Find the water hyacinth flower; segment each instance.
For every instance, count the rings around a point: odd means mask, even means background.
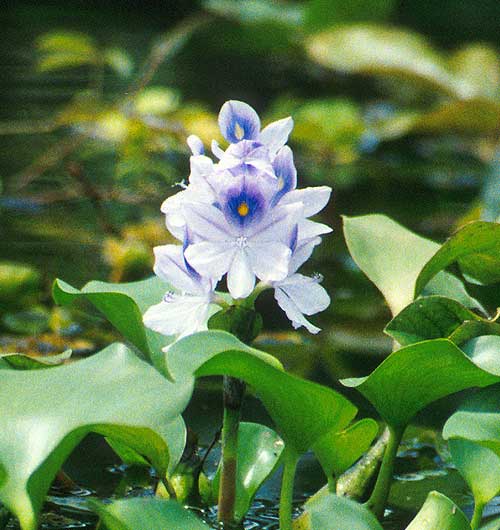
[[[304,326],[314,334],[320,330],[308,322],[304,315],[310,316],[326,308],[331,300],[319,282],[319,276],[310,278],[297,272],[321,241],[321,236],[331,231],[330,227],[308,219],[323,209],[329,200],[331,189],[326,186],[297,189],[297,176],[292,150],[285,144],[294,125],[291,117],[276,121],[262,129],[259,117],[252,107],[240,101],[228,101],[222,106],[219,116],[219,125],[223,136],[229,144],[225,151],[215,142],[211,143],[216,162],[206,155],[202,141],[192,134],[187,141],[192,153],[188,183],[176,194],[168,198],[161,207],[168,229],[182,244],[155,248],[155,273],[171,284],[178,292],[168,294],[164,301],[149,309],[144,318],[145,324],[160,333],[183,336],[206,328],[208,317],[220,308],[216,304],[215,285],[225,276],[229,293],[233,299],[243,299],[251,295],[259,279],[259,289],[274,288],[277,302],[291,320],[294,327]]]

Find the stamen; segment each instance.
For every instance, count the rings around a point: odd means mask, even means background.
[[[174,291],[169,291],[164,295],[163,300],[164,302],[169,303],[173,302],[175,297],[175,295]]]
[[[243,201],[244,202],[241,202],[237,209],[238,213],[241,217],[244,217],[248,215],[249,211],[249,207],[247,203]]]
[[[319,272],[315,272],[312,276],[312,278],[316,283],[320,283],[324,280],[324,276],[320,273]]]
[[[236,240],[235,242],[237,247],[241,249],[246,247],[248,245],[246,236],[239,236]]]

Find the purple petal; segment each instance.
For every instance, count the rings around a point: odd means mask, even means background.
[[[292,150],[288,146],[284,146],[278,152],[273,162],[273,167],[275,174],[278,179],[278,186],[279,190],[273,200],[274,204],[278,203],[282,196],[296,188],[297,182],[297,172],[294,163]]]
[[[230,100],[223,105],[220,111],[218,120],[220,129],[225,139],[231,143],[236,143],[244,139],[249,140],[258,138],[260,131],[260,121],[259,117],[253,108],[247,104],[236,100]]]
[[[274,155],[281,147],[285,145],[292,130],[294,125],[293,121],[291,117],[288,117],[283,119],[273,122],[265,127],[262,131],[259,137],[260,142],[266,146],[271,154]]]
[[[259,189],[257,185],[245,184],[243,180],[243,186],[235,186],[227,191],[222,207],[224,214],[229,222],[241,228],[246,227],[261,220],[267,209],[266,202],[264,196]]]
[[[196,294],[204,292],[203,286],[200,282],[201,278],[197,273],[193,274],[186,265],[182,247],[177,245],[156,246],[154,249],[155,260],[154,269],[155,274],[166,281],[172,286],[181,291],[187,292],[192,294]]]

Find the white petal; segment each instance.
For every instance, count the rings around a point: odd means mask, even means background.
[[[259,138],[260,142],[267,146],[272,157],[287,142],[289,135],[292,130],[294,125],[292,117],[288,117],[271,123],[262,130]]]
[[[245,298],[250,295],[254,288],[255,284],[255,275],[251,269],[249,260],[244,249],[240,249],[235,255],[227,276],[227,283],[229,292],[233,298]]]
[[[285,244],[274,241],[266,243],[250,243],[246,249],[250,262],[253,271],[258,278],[266,282],[282,280],[287,276],[291,254],[290,248]]]
[[[237,247],[231,243],[221,242],[202,241],[194,244],[190,244],[185,251],[186,258],[190,265],[203,277],[207,278],[220,279],[229,269],[233,260]]]
[[[308,219],[301,219],[298,224],[298,238],[299,242],[318,237],[332,232],[332,228],[325,224],[312,221]]]
[[[196,203],[191,203],[187,204],[183,204],[182,214],[186,220],[189,231],[194,233],[204,239],[211,241],[226,242],[235,239],[238,235],[227,221],[221,211],[214,206],[208,204]]]
[[[293,302],[301,313],[308,315],[312,315],[324,310],[330,305],[330,297],[324,288],[320,285],[316,279],[305,276],[301,274],[294,274],[284,280],[273,284],[283,290]]]
[[[212,152],[219,160],[223,158],[225,153],[222,149],[219,144],[216,140],[212,140],[211,147]]]
[[[203,283],[194,275],[190,274],[186,266],[183,253],[183,248],[179,245],[165,245],[163,246],[158,246],[154,248],[155,260],[154,270],[155,274],[169,283],[173,287],[181,291],[193,294],[202,293],[205,291]]]
[[[306,241],[299,241],[296,248],[293,252],[289,265],[289,274],[295,273],[300,267],[304,263],[310,258],[315,247],[321,243],[321,237],[317,237],[315,238],[309,239]]]
[[[332,190],[329,186],[320,186],[318,187],[310,187],[302,189],[296,189],[291,191],[283,196],[279,204],[289,204],[297,202],[302,202],[304,206],[304,216],[307,217],[314,215],[323,209],[329,201]]]
[[[294,303],[283,290],[279,288],[275,288],[274,297],[289,319],[292,323],[294,329],[304,326],[311,334],[317,334],[321,329],[313,325],[307,320]]]
[[[209,315],[210,304],[207,297],[186,295],[184,296],[175,296],[171,301],[167,302],[163,301],[149,308],[146,312],[143,317],[144,324],[149,328],[157,332],[167,336],[176,335],[185,336],[206,329]]]
[[[188,136],[187,140],[187,144],[189,147],[193,155],[203,155],[204,153],[204,148],[202,140],[196,135],[192,135]]]
[[[271,209],[262,222],[255,226],[250,226],[248,236],[252,241],[259,242],[279,242],[289,245],[291,242],[291,237],[294,231],[296,225],[303,214],[303,207],[301,203],[297,203],[284,206],[279,205]]]

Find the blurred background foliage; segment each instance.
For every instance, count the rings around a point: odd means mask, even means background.
[[[98,318],[52,307],[50,285],[56,275],[80,285],[88,279],[135,280],[151,274],[153,246],[169,242],[158,207],[188,175],[189,154],[184,138],[197,133],[207,145],[213,137],[220,140],[216,119],[221,103],[230,98],[252,103],[266,122],[291,114],[296,122],[291,140],[302,185],[329,184],[335,193],[324,219],[336,229],[316,253],[308,268],[322,272],[334,303],[319,320],[326,331],[319,340],[329,345],[327,357],[314,339],[278,332],[289,324],[263,300],[269,332],[259,340],[269,349],[285,349],[287,363],[306,375],[323,355],[322,367],[338,376],[354,373],[348,359],[342,362],[330,351],[386,354],[391,344],[380,332],[389,314],[375,290],[359,272],[346,252],[340,234],[340,215],[381,212],[438,241],[468,219],[498,220],[500,213],[500,171],[498,165],[500,118],[499,2],[495,0],[349,0],[272,1],[268,0],[226,0],[100,3],[77,1],[55,2],[19,0],[2,7],[0,106],[0,302],[1,350],[64,351],[68,346],[84,352],[109,339]],[[307,352],[307,363],[297,352]]]

